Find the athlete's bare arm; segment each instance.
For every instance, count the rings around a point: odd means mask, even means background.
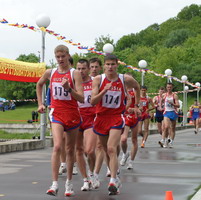
[[[135,89],[136,99],[136,104],[139,104],[140,100],[140,87],[138,83],[134,78],[130,76],[125,74],[124,77],[125,83],[127,88],[133,88]]]
[[[92,86],[92,92],[91,103],[92,105],[96,105],[102,98],[105,93],[111,88],[112,84],[112,82],[107,84],[106,85],[102,91],[100,92],[99,93],[99,89],[101,77],[99,74],[98,76],[97,76],[93,79]]]
[[[75,89],[72,89],[71,95],[73,96],[75,100],[79,101],[80,103],[84,103],[84,96],[83,87],[82,83],[83,83],[81,75],[79,71],[78,70],[74,70],[74,74],[73,74],[75,82]]]
[[[43,105],[42,98],[42,90],[43,86],[50,78],[51,73],[51,69],[47,69],[40,79],[39,80],[36,85],[36,89],[38,104],[38,112],[40,113],[44,113],[45,111],[45,105]]]

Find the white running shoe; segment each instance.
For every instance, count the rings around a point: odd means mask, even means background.
[[[120,193],[119,189],[121,186],[121,182],[119,178],[118,176],[115,183],[109,183],[108,187],[109,195],[116,195]]]
[[[130,159],[127,166],[128,171],[129,170],[133,169],[133,163]]]
[[[169,142],[171,143],[168,143],[168,147],[171,148],[173,148],[173,142]]]
[[[98,189],[100,187],[100,183],[99,178],[94,176],[92,184],[92,186],[94,189]]]
[[[65,191],[64,195],[67,197],[68,196],[73,196],[74,194],[73,188],[73,184],[68,182],[66,182],[65,187]]]
[[[120,165],[123,166],[125,165],[127,160],[129,156],[129,153],[124,154],[124,152],[120,161]]]
[[[91,182],[92,181],[84,181],[84,183],[82,187],[81,186],[81,191],[87,191],[91,190],[92,185]]]
[[[67,170],[65,166],[60,165],[59,170],[59,175],[63,175],[62,174],[67,172]]]
[[[73,175],[77,175],[78,173],[77,167],[76,164],[74,164],[73,169]]]
[[[47,190],[46,194],[54,196],[56,196],[58,192],[58,185],[54,185],[50,186],[51,187]]]
[[[163,148],[167,148],[168,146],[168,142],[166,140],[163,145]]]

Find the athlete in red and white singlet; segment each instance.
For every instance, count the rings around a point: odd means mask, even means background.
[[[72,182],[72,173],[74,162],[75,149],[75,145],[76,137],[78,133],[78,127],[81,121],[77,101],[84,102],[84,99],[82,83],[82,78],[80,72],[76,70],[71,69],[69,62],[70,56],[68,48],[64,45],[58,45],[54,51],[56,59],[58,64],[58,68],[54,70],[48,69],[45,72],[38,82],[36,87],[38,102],[38,110],[41,114],[45,112],[45,107],[42,100],[42,89],[44,84],[50,79],[51,95],[51,108],[50,115],[52,130],[54,147],[53,148],[51,164],[52,164],[52,184],[46,193],[50,195],[56,196],[58,191],[58,177],[60,158],[60,153],[62,149],[62,145],[64,130],[66,130],[66,152],[67,158],[66,162],[68,163],[67,168],[67,177],[65,185],[65,196],[70,196],[74,194]]]
[[[89,70],[90,72],[89,64],[88,60],[84,59],[80,59],[77,64],[76,67],[77,70],[80,71],[83,81],[84,97],[84,103],[78,103],[83,122],[80,128],[79,132],[77,136],[76,147],[76,155],[78,166],[82,175],[84,183],[82,187],[81,188],[82,191],[87,191],[91,189],[91,183],[93,187],[93,173],[95,165],[95,151],[97,136],[93,131],[92,127],[95,116],[95,106],[92,106],[91,101],[90,103],[91,98],[92,88],[92,80],[93,78],[89,76]],[[85,154],[87,157],[88,163],[88,167],[86,167]],[[90,173],[88,178],[87,169],[88,168],[89,168]]]
[[[120,161],[120,165],[123,166],[124,166],[129,158],[129,161],[127,167],[127,169],[132,169],[133,167],[135,157],[138,149],[137,134],[138,126],[138,122],[140,118],[135,114],[135,92],[133,88],[129,90],[127,90],[128,94],[126,110],[125,115],[125,126],[123,134],[121,136],[121,147],[123,152],[122,157]],[[128,135],[130,128],[131,130],[131,135],[132,145],[131,149],[130,158],[129,157],[129,154],[127,151],[127,143]]]
[[[145,143],[147,140],[149,133],[149,124],[150,118],[149,111],[150,111],[156,108],[155,107],[151,98],[147,96],[147,87],[145,86],[141,86],[141,90],[140,105],[140,109],[142,113],[141,115],[141,119],[139,123],[138,129],[138,133],[143,136],[141,144],[141,148],[143,148],[145,147]],[[142,127],[144,123],[144,131],[142,131]],[[151,105],[151,108],[149,108],[149,105]]]
[[[96,76],[93,81],[92,88],[92,93],[91,104],[96,106],[96,116],[93,129],[95,133],[97,133],[100,140],[104,148],[108,161],[108,165],[111,172],[111,176],[110,181],[108,186],[109,194],[114,195],[119,193],[119,189],[121,185],[120,180],[117,176],[118,163],[117,150],[120,140],[122,131],[124,127],[124,122],[123,113],[125,110],[125,101],[126,95],[125,88],[134,88],[136,92],[136,103],[139,103],[140,92],[139,88],[139,84],[131,77],[127,75],[117,74],[118,60],[116,56],[109,54],[104,59],[104,70],[105,74]],[[140,112],[138,108],[137,112]]]
[[[92,128],[94,119],[95,117],[95,113],[96,109],[94,105],[93,107],[90,102],[91,100],[92,82],[93,78],[91,77],[90,76],[90,80],[86,82],[83,82],[84,96],[84,103],[80,103],[78,102],[79,107],[81,116],[82,116],[83,120],[83,122],[80,127],[80,131],[83,131],[89,128]]]
[[[162,96],[164,92],[164,88],[162,86],[159,90],[159,95],[158,95],[153,98],[153,102],[155,106],[156,109],[155,118],[157,122],[158,134],[159,132],[162,136],[163,127],[163,123],[162,122],[164,117],[163,116],[164,108],[164,104],[162,104],[162,98],[163,98]]]
[[[81,122],[80,114],[79,113],[78,106],[77,102],[67,90],[63,87],[62,87],[61,83],[64,77],[68,79],[70,87],[74,90],[73,76],[74,68],[70,68],[68,72],[64,73],[59,73],[58,69],[53,69],[51,75],[50,81],[51,101],[51,107],[50,105],[51,110],[49,115],[50,117],[50,121],[53,123],[59,123],[63,125],[64,127],[65,132],[69,129],[73,129],[80,126]],[[65,108],[65,112],[63,112],[63,108]],[[71,120],[68,119],[70,118]]]

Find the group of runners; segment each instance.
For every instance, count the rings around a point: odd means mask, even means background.
[[[55,48],[54,53],[59,67],[52,69],[48,69],[40,79],[37,84],[38,112],[42,113],[46,112],[46,107],[42,101],[42,89],[44,84],[50,80],[49,94],[50,100],[49,104],[50,110],[49,115],[54,143],[51,161],[52,171],[52,184],[46,193],[50,195],[57,195],[58,189],[58,179],[59,175],[66,171],[67,175],[65,186],[65,196],[72,196],[74,193],[72,179],[74,163],[76,162],[83,179],[82,191],[88,191],[93,188],[96,189],[100,187],[99,173],[104,159],[108,167],[107,176],[111,176],[108,186],[109,195],[114,195],[119,194],[121,185],[119,174],[118,158],[122,149],[123,154],[120,161],[120,165],[125,165],[128,159],[127,169],[132,169],[134,160],[138,149],[138,134],[142,135],[141,148],[145,148],[145,144],[147,140],[149,131],[149,122],[150,118],[149,111],[156,109],[156,119],[158,123],[158,129],[161,135],[161,139],[159,143],[161,147],[172,147],[175,134],[175,130],[177,114],[176,111],[179,106],[178,97],[172,91],[173,87],[172,83],[168,83],[166,87],[166,93],[164,88],[160,88],[159,95],[153,98],[148,97],[146,86],[140,86],[131,74],[117,74],[118,58],[114,55],[109,54],[104,57],[103,70],[101,60],[97,58],[93,58],[89,60],[84,59],[80,59],[74,69],[72,60],[68,48],[64,45],[60,45]],[[130,132],[132,145],[129,155],[127,141]],[[144,131],[141,130],[144,124]],[[104,73],[100,74],[102,70]]]

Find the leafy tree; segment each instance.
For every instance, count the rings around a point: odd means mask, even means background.
[[[105,36],[101,35],[100,37],[95,39],[95,46],[96,50],[101,51],[103,51],[103,48],[104,44],[109,43],[113,45],[114,47],[114,41],[115,40],[111,39],[110,35]]]
[[[201,17],[201,7],[195,4],[192,4],[192,5],[184,7],[181,11],[181,12],[178,13],[177,18],[181,20],[190,20],[194,17],[197,16]]]
[[[165,46],[171,48],[175,46],[181,45],[191,34],[191,32],[187,29],[180,29],[178,30],[173,30],[168,36],[165,42]]]

